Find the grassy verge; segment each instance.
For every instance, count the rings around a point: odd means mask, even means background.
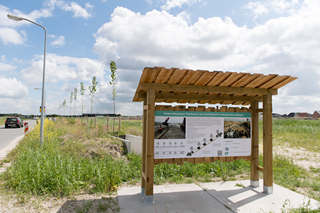
[[[273,141],[274,145],[288,145],[292,147],[298,148],[302,147],[309,151],[316,152],[320,152],[320,120],[305,120],[283,119],[273,119]],[[260,142],[262,142],[263,126],[262,121],[259,122],[260,130]]]
[[[141,157],[133,154],[125,155],[120,141],[111,137],[105,132],[104,120],[98,120],[96,125],[90,125],[78,119],[59,119],[55,122],[46,120],[45,127],[45,143],[40,147],[38,126],[9,154],[8,159],[12,162],[12,166],[0,177],[3,185],[8,189],[21,194],[60,196],[64,196],[82,193],[113,192],[120,184],[125,183],[135,184],[140,182]],[[216,181],[225,180],[248,179],[250,165],[248,161],[238,160],[231,162],[219,162],[195,164],[185,163],[183,165],[165,164],[156,165],[154,179],[156,184],[161,184],[166,182],[177,183],[186,183],[196,181]],[[292,161],[280,156],[275,156],[273,162],[275,183],[307,195],[320,201],[320,169],[307,170],[295,165]],[[138,129],[139,121],[126,121],[127,123],[122,125],[124,129]]]
[[[7,117],[0,117],[0,125],[4,125],[6,118]]]
[[[82,192],[88,193],[105,192],[112,192],[123,182],[133,183],[140,182],[141,157],[133,154],[123,155],[121,148],[121,143],[100,131],[99,125],[95,128],[91,128],[87,131],[88,127],[80,122],[80,120],[66,119],[58,119],[57,122],[50,121],[46,121],[45,126],[45,142],[41,147],[39,143],[39,132],[37,128],[28,135],[8,157],[12,161],[12,165],[1,177],[3,184],[7,189],[24,194],[42,195],[63,196],[70,195]],[[220,162],[197,164],[186,163],[180,166],[176,165],[160,164],[155,167],[155,183],[174,182],[174,183],[189,182],[194,180],[205,181],[234,179],[238,175],[246,179],[249,169],[249,163],[242,160],[230,162],[231,163]],[[118,155],[110,151],[117,150]]]

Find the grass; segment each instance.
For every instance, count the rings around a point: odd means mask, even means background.
[[[283,119],[273,119],[273,141],[275,145],[288,145],[295,148],[300,148],[300,147],[304,148],[309,151],[320,152],[320,120],[305,120]],[[263,127],[262,120],[259,124],[260,128],[260,142],[262,142]]]
[[[4,125],[6,118],[7,117],[0,117],[0,125]]]
[[[137,155],[131,154],[115,157],[105,151],[111,146],[118,149],[121,153],[121,145],[118,140],[111,138],[103,133],[99,133],[99,125],[95,128],[90,128],[90,131],[86,131],[87,125],[81,125],[80,120],[66,119],[59,119],[55,122],[46,120],[45,125],[45,143],[40,147],[38,126],[9,154],[8,158],[12,163],[11,167],[1,176],[2,181],[5,187],[18,193],[36,195],[49,195],[58,197],[71,195],[83,192],[89,193],[112,192],[116,190],[119,185],[126,182],[133,183],[140,181],[141,161],[141,157]],[[242,160],[230,162],[220,162],[195,164],[187,163],[180,166],[176,165],[161,164],[155,166],[155,183],[160,184],[166,182],[171,182],[175,183],[188,182],[195,180],[204,181],[212,181],[213,179],[224,180],[235,179],[236,175],[248,174],[249,168],[249,162]]]
[[[106,131],[105,120],[97,119],[97,125],[94,125],[93,120],[85,121],[70,119],[59,119],[55,122],[46,120],[45,127],[45,144],[40,147],[38,126],[10,153],[7,160],[12,161],[12,166],[0,177],[3,185],[8,189],[20,194],[33,195],[46,195],[58,197],[72,195],[79,193],[110,193],[114,191],[123,183],[135,184],[140,181],[141,157],[133,154],[124,155],[121,142],[111,137]],[[226,180],[249,179],[250,162],[243,160],[237,160],[232,162],[220,162],[193,164],[187,162],[182,165],[168,164],[156,164],[154,178],[155,184],[169,183],[188,183],[196,181],[215,181]],[[312,168],[308,171],[296,165],[292,161],[280,156],[275,156],[273,160],[274,170],[274,181],[278,184],[307,195],[320,201],[320,169]],[[141,121],[123,120],[121,131],[141,132]],[[285,127],[287,121],[275,121],[274,129]],[[282,131],[275,130],[274,135],[280,134]],[[287,131],[291,134],[295,134],[294,130]]]

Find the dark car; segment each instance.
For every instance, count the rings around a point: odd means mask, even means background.
[[[23,122],[21,118],[17,117],[9,117],[11,118],[7,118],[5,122],[5,128],[14,127],[19,128],[23,127]]]

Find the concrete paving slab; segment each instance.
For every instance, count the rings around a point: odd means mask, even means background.
[[[172,184],[168,185],[162,185],[154,187],[154,191],[153,202],[144,199],[140,192],[141,192],[140,187],[122,187],[118,190],[118,194],[117,198],[119,203],[121,213],[210,213],[215,212],[224,213],[228,213],[232,212],[221,203],[211,197],[207,192],[203,191],[200,187],[195,184]]]
[[[121,213],[215,213],[213,212],[222,213],[238,212],[243,213],[272,212],[276,213],[281,211],[284,205],[287,208],[297,208],[302,206],[310,201],[309,208],[319,208],[320,204],[319,202],[285,188],[275,184],[273,188],[274,193],[269,195],[263,193],[263,184],[260,180],[260,187],[254,188],[250,187],[250,182],[247,180],[236,181],[190,184],[180,184],[154,185],[154,192],[153,201],[142,196],[140,186],[126,187],[122,187],[118,190],[118,194],[117,198],[119,203]]]
[[[250,180],[242,180],[240,181],[217,182],[215,183],[200,183],[199,185],[209,193],[213,196],[223,201],[228,204],[232,208],[236,210],[241,213],[272,212],[276,213],[281,211],[285,206],[286,209],[291,208],[298,208],[304,206],[310,202],[309,207],[314,209],[320,207],[320,203],[317,201],[278,185],[274,183],[273,190],[273,194],[268,195],[263,193],[263,184],[262,179],[259,184],[259,187],[255,188],[250,187]]]

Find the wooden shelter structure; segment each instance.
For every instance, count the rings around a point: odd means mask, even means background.
[[[141,185],[142,191],[145,195],[153,195],[154,173],[154,164],[165,162],[170,163],[182,163],[185,161],[196,163],[201,162],[209,162],[217,160],[229,161],[242,158],[251,161],[251,185],[257,187],[259,183],[259,171],[263,172],[264,193],[272,193],[273,185],[272,156],[272,95],[277,95],[279,89],[297,78],[295,77],[272,74],[267,75],[232,72],[211,71],[182,69],[157,67],[149,68],[148,67],[143,70],[133,101],[136,102],[143,102],[143,114],[142,181]],[[156,102],[177,103],[196,103],[246,105],[251,108],[233,108],[221,107],[220,111],[247,111],[251,112],[252,126],[251,149],[251,156],[233,157],[218,157],[166,159],[154,159],[154,130]],[[263,111],[263,167],[258,165],[259,155],[258,147],[259,143],[259,122],[258,113]],[[211,108],[199,107],[191,110],[204,111],[217,111],[217,108]],[[182,106],[168,109],[179,110],[187,110]],[[259,102],[263,102],[263,108],[259,109]]]

